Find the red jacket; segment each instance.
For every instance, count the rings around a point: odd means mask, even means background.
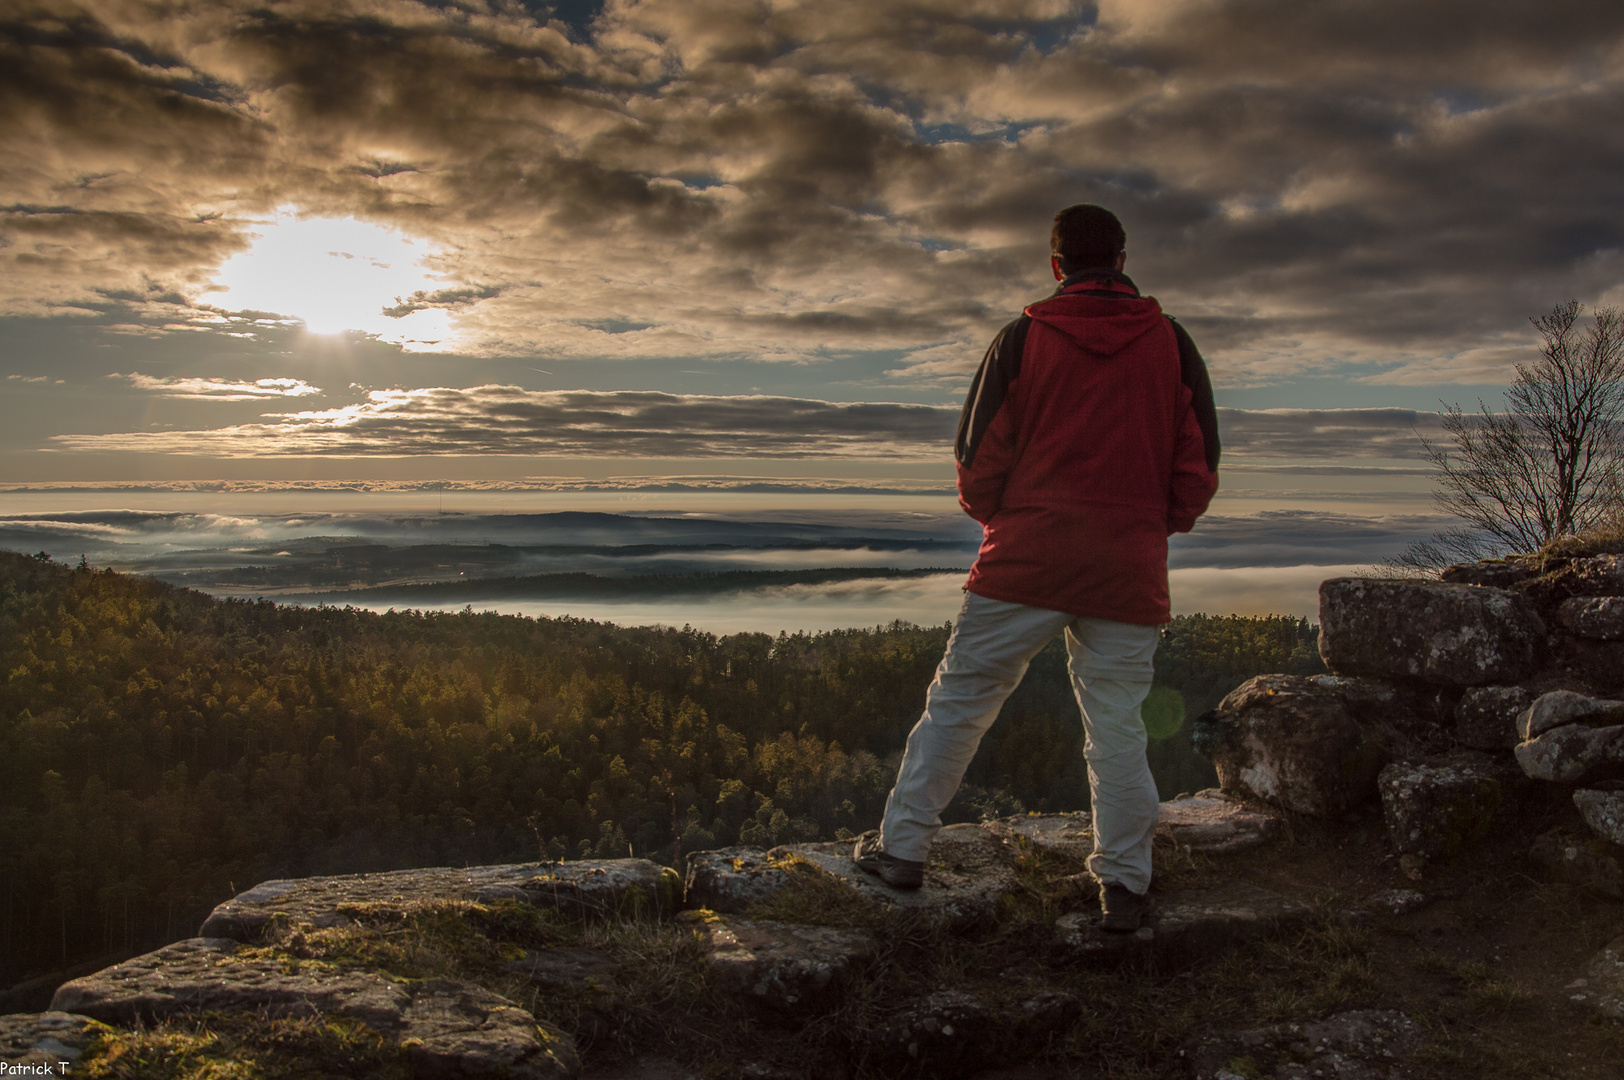
[[[957,448],[960,503],[984,528],[984,538],[965,588],[984,597],[1081,615],[1149,625],[1168,622],[1167,536],[1190,530],[1216,491],[1219,445],[1210,385],[1204,365],[1186,333],[1120,273],[1093,271],[1067,279],[1053,297],[1031,306],[993,342],[964,407]]]

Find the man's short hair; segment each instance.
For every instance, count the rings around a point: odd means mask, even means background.
[[[1055,216],[1051,233],[1051,251],[1061,262],[1062,272],[1067,273],[1098,267],[1113,267],[1117,258],[1125,248],[1125,233],[1116,216],[1104,208],[1093,204],[1078,204],[1059,211]]]

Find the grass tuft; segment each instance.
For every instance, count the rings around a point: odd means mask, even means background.
[[[370,1080],[407,1080],[410,1074],[400,1050],[381,1034],[359,1022],[338,1018],[311,1019],[269,1018],[247,1015],[203,1014],[101,1036],[88,1047],[75,1064],[73,1074],[98,1080],[304,1080],[314,1077],[366,1078]]]

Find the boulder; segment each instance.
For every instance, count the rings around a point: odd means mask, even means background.
[[[1197,720],[1191,735],[1196,749],[1214,762],[1224,793],[1250,796],[1296,812],[1318,815],[1337,813],[1373,795],[1375,777],[1382,763],[1382,752],[1350,714],[1342,697],[1334,688],[1296,676],[1267,674],[1248,681],[1225,698],[1216,711]]]
[[[1558,879],[1616,899],[1624,899],[1624,849],[1593,837],[1579,837],[1557,830],[1540,835],[1534,842],[1529,853],[1531,861]]]
[[[1480,586],[1508,589],[1539,574],[1538,566],[1525,557],[1483,559],[1474,563],[1458,564],[1445,568],[1440,575],[1440,580],[1446,583]]]
[[[1515,729],[1519,740],[1528,740],[1559,727],[1576,724],[1594,727],[1601,727],[1624,724],[1624,701],[1595,698],[1567,690],[1558,690],[1541,695],[1517,715]]]
[[[1399,683],[1368,677],[1344,675],[1320,675],[1310,677],[1310,683],[1335,691],[1342,699],[1352,717],[1362,725],[1393,728],[1426,741],[1436,741],[1453,715],[1461,692],[1458,688],[1412,683]]]
[[[1558,607],[1558,617],[1563,626],[1580,637],[1613,641],[1624,639],[1624,596],[1608,596],[1604,597],[1571,597]]]
[[[956,991],[940,991],[903,1006],[876,1031],[867,1048],[869,1057],[887,1073],[944,1078],[967,1078],[993,1061],[999,1048],[1000,1025],[992,1010],[973,995]]]
[[[1427,1040],[1421,1027],[1403,1013],[1394,1010],[1351,1010],[1314,1022],[1277,1025],[1204,1038],[1186,1053],[1193,1080],[1296,1080],[1316,1076],[1337,1080],[1399,1080],[1408,1073],[1402,1068],[1404,1061],[1425,1047]]]
[[[855,971],[874,956],[877,944],[869,932],[854,928],[804,925],[712,915],[698,921],[708,964],[719,985],[745,1000],[782,1016],[808,1016],[833,1004]]]
[[[1624,936],[1611,942],[1588,962],[1581,976],[1567,987],[1570,999],[1611,1019],[1624,1021]]]
[[[1588,595],[1607,596],[1624,595],[1624,555],[1606,554],[1598,556],[1574,560],[1569,564],[1568,573],[1575,586],[1574,592]]]
[[[1427,859],[1453,856],[1487,836],[1500,808],[1510,801],[1511,787],[1519,777],[1506,774],[1517,772],[1481,755],[1462,756],[1431,764],[1393,763],[1384,768],[1377,779],[1391,846],[1402,855],[1416,855]]]
[[[1157,835],[1166,837],[1181,849],[1208,854],[1225,854],[1258,846],[1278,836],[1282,827],[1279,815],[1249,806],[1217,789],[1208,789],[1192,795],[1184,795],[1160,804]]]
[[[258,942],[272,923],[306,923],[320,928],[353,924],[355,905],[398,904],[457,900],[483,902],[510,899],[540,906],[562,908],[576,914],[633,916],[665,914],[676,909],[681,886],[674,872],[644,859],[629,859],[485,866],[462,869],[433,868],[264,882],[217,906],[201,927],[199,937],[223,937],[245,942]]]
[[[1532,674],[1540,661],[1546,629],[1529,599],[1497,588],[1404,579],[1339,578],[1325,581],[1320,587],[1320,654],[1333,673],[1418,680],[1433,684],[1463,687],[1518,680]]]
[[[1514,751],[1519,764],[1527,775],[1534,779],[1569,785],[1580,785],[1624,774],[1624,725],[1593,727],[1583,724],[1567,724],[1544,732],[1518,745]]]
[[[0,1074],[58,1076],[71,1075],[73,1064],[91,1041],[113,1031],[109,1026],[85,1016],[61,1011],[0,1015]]]
[[[1610,844],[1624,846],[1624,791],[1580,789],[1574,792],[1573,800],[1585,822],[1598,837]]]
[[[299,964],[268,956],[238,956],[238,942],[221,938],[195,938],[179,942],[61,986],[52,1001],[53,1008],[128,1027],[192,1012],[228,1012],[318,1019],[329,1015],[353,1018],[396,1040],[418,1077],[476,1076],[520,1080],[575,1077],[580,1068],[573,1040],[502,997],[473,984],[442,980],[401,981],[380,973]]]
[[[1100,929],[1100,912],[1094,908],[1061,916],[1055,926],[1056,945],[1069,962],[1089,967],[1111,967],[1146,958],[1177,965],[1196,961],[1233,945],[1306,924],[1312,913],[1306,905],[1246,883],[1234,882],[1211,888],[1153,895],[1154,907],[1137,933],[1109,933]]]
[[[707,909],[721,913],[744,914],[754,905],[770,899],[789,881],[788,874],[773,863],[764,850],[748,847],[735,847],[694,853],[688,855],[683,905],[690,909]]]
[[[1465,746],[1483,750],[1509,749],[1521,741],[1517,731],[1517,717],[1532,704],[1535,694],[1526,688],[1514,686],[1485,686],[1469,688],[1464,692],[1455,710],[1455,736]]]
[[[775,858],[798,857],[854,887],[863,897],[885,906],[918,912],[947,925],[960,928],[993,922],[998,912],[1001,899],[1017,887],[1009,845],[978,825],[965,823],[945,827],[936,835],[927,853],[923,888],[916,890],[896,890],[857,868],[852,858],[851,841],[787,845],[772,849],[768,854]]]

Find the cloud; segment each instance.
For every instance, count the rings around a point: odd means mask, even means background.
[[[1368,516],[1345,513],[1272,510],[1242,517],[1209,512],[1191,533],[1176,535],[1170,541],[1169,566],[1175,569],[1293,566],[1303,563],[1306,552],[1321,563],[1372,564],[1396,554],[1415,541],[1427,538],[1449,523],[1451,519],[1431,514]]]
[[[1419,435],[1438,435],[1437,414],[1395,408],[1327,409],[1280,408],[1259,410],[1219,408],[1218,416],[1226,463],[1245,464],[1259,458],[1301,462],[1307,459],[1420,459]]]
[[[363,456],[504,454],[657,458],[926,458],[945,454],[956,422],[958,409],[908,404],[836,403],[807,399],[744,395],[722,397],[651,392],[529,391],[516,386],[490,385],[458,389],[370,390],[365,401],[333,409],[273,415],[268,422],[198,430],[54,436],[53,442],[63,449],[221,455],[227,457],[294,455]]]
[[[1051,0],[815,0],[773,5],[702,0],[613,0],[575,29],[520,6],[371,0],[325,4],[91,5],[45,0],[0,27],[0,188],[0,313],[122,313],[157,327],[196,325],[216,266],[247,245],[254,222],[279,206],[385,224],[434,245],[443,291],[399,298],[397,310],[444,309],[456,332],[441,348],[466,355],[815,361],[855,352],[914,354],[894,375],[942,387],[961,384],[994,329],[1045,289],[1044,238],[1052,210],[1078,200],[1111,204],[1129,227],[1130,267],[1196,334],[1221,385],[1266,385],[1313,371],[1401,386],[1504,379],[1527,334],[1523,319],[1570,295],[1593,300],[1624,281],[1624,218],[1616,178],[1624,168],[1624,9],[1605,3],[1302,5],[1281,0],[1074,4]]]
[[[220,455],[227,457],[290,456],[516,455],[651,458],[863,459],[948,461],[959,407],[888,403],[843,403],[783,396],[674,394],[650,391],[534,391],[507,384],[469,387],[369,390],[362,401],[329,409],[265,415],[261,422],[182,431],[137,431],[53,436],[54,447],[67,450]],[[1437,433],[1437,414],[1404,409],[1218,409],[1227,468],[1320,472],[1369,471],[1355,462],[1420,461],[1417,434]],[[138,388],[195,400],[258,400],[320,392],[298,380],[276,379],[252,382],[120,375]],[[636,483],[715,487],[806,483],[800,480],[675,477]],[[1379,465],[1379,472],[1413,474],[1415,467]]]
[[[231,402],[269,400],[306,396],[322,393],[319,388],[295,378],[267,378],[250,381],[202,377],[156,377],[137,373],[115,374],[108,377],[126,380],[133,388],[176,399]]]

